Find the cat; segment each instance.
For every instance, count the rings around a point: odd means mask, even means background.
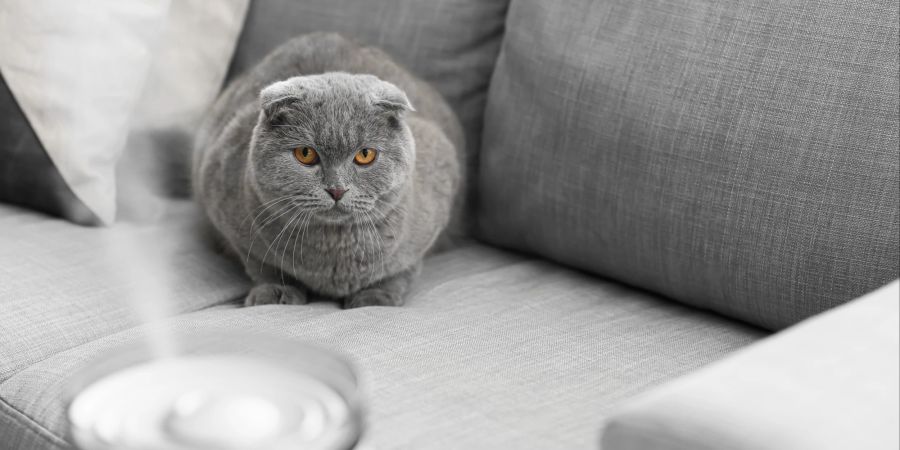
[[[304,304],[313,296],[341,301],[346,308],[380,305],[401,306],[424,257],[444,233],[457,202],[463,176],[460,152],[464,143],[461,126],[447,103],[434,89],[399,66],[382,50],[362,46],[337,34],[316,33],[295,38],[277,48],[250,71],[233,82],[219,97],[198,132],[193,155],[193,193],[228,250],[239,257],[254,284],[245,301],[246,306],[273,304]]]

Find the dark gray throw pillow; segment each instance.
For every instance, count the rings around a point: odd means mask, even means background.
[[[481,236],[493,243],[534,253],[772,329],[778,329],[856,297],[897,277],[900,263],[898,113],[898,2],[728,0],[717,2],[670,1],[552,2],[514,0],[510,8],[505,38],[489,93],[479,181],[479,227]]]
[[[466,166],[472,178],[480,138],[487,89],[502,37],[508,0],[386,0],[374,2],[355,0],[272,0],[251,2],[245,24],[230,68],[229,80],[252,66],[278,45],[295,36],[317,31],[336,32],[366,45],[382,48],[408,69],[430,83],[445,97],[460,119],[466,134]]]
[[[81,202],[67,184],[46,152],[0,73],[0,202],[16,204],[68,219],[74,222],[86,225],[99,225],[99,218]]]

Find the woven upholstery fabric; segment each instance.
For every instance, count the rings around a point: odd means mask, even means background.
[[[514,0],[510,7],[506,34],[489,93],[479,181],[479,228],[481,236],[493,243],[534,253],[772,329],[778,329],[858,296],[897,277],[900,266],[898,113],[898,1],[807,1],[731,0],[717,2],[671,1],[549,2]]]
[[[52,450],[69,448],[65,440],[55,435],[45,428],[17,410],[0,397],[0,435],[3,439],[0,443],[0,449],[6,450],[33,449]]]
[[[601,447],[605,450],[842,450],[848,449],[893,450],[900,448],[900,383],[900,282],[895,281],[887,286],[813,318],[711,365],[628,401],[607,419]]]
[[[199,213],[188,201],[176,201],[168,205],[168,209],[156,225],[143,225],[121,223],[111,228],[92,228],[77,226],[62,220],[48,218],[23,209],[0,205],[0,322],[0,382],[38,361],[109,334],[135,326],[140,320],[135,311],[163,300],[146,294],[147,288],[130,270],[146,271],[151,254],[124,252],[115,247],[131,239],[149,243],[157,253],[151,255],[166,264],[168,287],[158,295],[170,294],[179,300],[165,309],[158,307],[145,310],[158,315],[173,315],[193,311],[242,297],[250,284],[238,266],[214,251],[208,240],[199,238]]]
[[[326,346],[347,355],[357,367],[368,407],[366,440],[376,448],[466,449],[595,449],[604,415],[622,400],[650,386],[696,368],[760,338],[766,332],[545,262],[474,245],[435,256],[428,260],[406,306],[399,308],[377,307],[343,310],[328,302],[299,306],[266,306],[246,308],[224,305],[170,318],[166,325],[187,334],[211,330],[265,333]],[[53,442],[65,433],[61,396],[67,381],[77,369],[101,353],[144,336],[140,328],[119,332],[49,356],[0,383],[0,397],[33,426],[0,429],[0,435],[25,443],[16,450],[59,448]],[[0,409],[0,428],[4,422],[4,411]]]
[[[382,0],[375,2],[363,2],[356,0],[269,0],[251,3],[244,28],[233,59],[229,78],[233,78],[251,67],[277,46],[295,36],[317,31],[337,32],[362,44],[381,48],[414,74],[430,83],[444,96],[459,118],[466,134],[465,165],[467,172],[474,173],[481,133],[487,90],[503,34],[505,16],[509,0]],[[471,196],[471,189],[467,189],[467,197]]]

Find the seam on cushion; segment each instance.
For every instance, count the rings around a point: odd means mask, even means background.
[[[0,396],[0,414],[7,416],[16,423],[22,424],[44,440],[56,446],[67,448],[69,447],[68,442],[55,434],[29,416],[12,405],[5,399]]]
[[[6,384],[6,382],[32,367],[58,355],[62,353],[74,350],[110,336],[131,330],[144,324],[138,324],[124,328],[84,342],[74,346],[65,348],[30,363],[8,374],[8,376],[0,381],[0,387]],[[236,303],[246,296],[247,292],[243,292],[237,296],[193,310],[183,312],[179,314],[167,317],[166,319],[174,318],[180,316],[199,312],[230,303]],[[547,262],[544,260],[528,255],[519,255],[525,258],[506,264],[480,272],[479,274],[505,269],[511,266],[537,261]],[[438,287],[445,285],[451,281],[443,281],[427,290],[430,291]],[[479,243],[475,246],[481,246],[484,244]]]
[[[62,353],[70,351],[92,343],[110,336],[135,329],[140,326],[144,325],[144,323],[139,323],[121,329],[81,343],[74,346],[65,348],[30,363],[14,371],[10,372],[6,378],[0,380],[0,386],[2,386],[9,380],[15,377],[24,371],[30,368]],[[194,310],[185,311],[178,314],[166,317],[164,319],[169,319],[206,310],[215,307],[236,302],[247,295],[243,293],[236,297],[233,297],[223,301],[214,303]]]

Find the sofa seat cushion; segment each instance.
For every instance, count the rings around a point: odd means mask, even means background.
[[[160,206],[165,214],[153,225],[118,224],[112,228],[87,228],[8,205],[0,205],[0,345],[0,382],[25,367],[68,349],[137,325],[141,321],[133,306],[137,301],[157,315],[178,315],[242,297],[250,286],[240,268],[214,250],[209,240],[199,238],[199,213],[190,201],[176,201]],[[132,254],[120,248],[120,242],[130,240],[153,243],[154,257],[164,258],[171,270],[167,271],[165,291],[178,298],[163,310],[146,291],[139,277],[131,276],[134,270],[146,270],[148,254]]]
[[[229,330],[271,334],[326,346],[347,355],[358,368],[368,408],[368,441],[377,448],[443,449],[448,448],[596,448],[602,419],[614,405],[648,387],[711,362],[766,335],[763,331],[544,261],[474,244],[429,258],[406,306],[399,308],[377,307],[343,310],[328,302],[299,306],[265,306],[242,308],[233,302],[168,318],[166,326],[180,331]],[[141,326],[115,332],[72,348],[55,347],[42,353],[55,353],[8,378],[0,386],[0,434],[11,437],[16,449],[61,448],[65,431],[61,394],[72,373],[98,355],[120,344],[144,338]],[[197,301],[185,293],[177,297],[180,304]],[[5,343],[0,357],[11,351]],[[37,325],[20,321],[22,327]]]

